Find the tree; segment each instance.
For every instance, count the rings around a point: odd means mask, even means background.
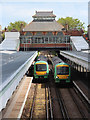
[[[57,22],[60,23],[66,28],[66,24],[68,26],[68,30],[77,29],[79,30],[82,29],[84,30],[85,29],[84,24],[86,23],[82,23],[79,19],[75,19],[71,17],[67,17],[65,18],[59,18]]]
[[[21,31],[22,27],[25,27],[26,26],[26,22],[22,21],[17,21],[13,23],[11,22],[9,26],[7,27],[8,31],[12,31],[10,30],[15,29],[18,31]]]

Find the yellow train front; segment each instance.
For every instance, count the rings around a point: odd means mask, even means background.
[[[44,56],[39,56],[37,60],[34,64],[34,78],[37,79],[47,79],[49,74],[49,68],[47,60],[48,59]]]
[[[71,78],[70,80],[71,74],[70,66],[66,63],[64,62],[59,58],[57,57],[54,57],[53,56],[52,61],[53,66],[54,74],[55,83],[71,83]]]

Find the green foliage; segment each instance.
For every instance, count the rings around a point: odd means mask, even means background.
[[[88,34],[88,31],[84,31],[84,34]]]
[[[8,31],[12,31],[10,30],[15,29],[19,31],[21,30],[21,27],[22,23],[24,28],[26,26],[26,22],[22,21],[17,21],[13,23],[11,22],[9,26],[7,27]]]
[[[59,18],[57,22],[60,23],[65,27],[66,23],[68,26],[68,30],[70,30],[71,28],[71,30],[76,28],[77,29],[79,30],[82,29],[84,30],[85,29],[84,24],[86,23],[82,23],[79,19],[75,19],[71,17],[67,17],[65,18]]]
[[[5,35],[4,31],[1,35],[2,39],[4,40],[5,39]]]

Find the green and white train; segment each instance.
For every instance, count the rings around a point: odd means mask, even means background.
[[[49,75],[49,68],[47,60],[48,60],[45,56],[41,55],[37,58],[37,60],[34,64],[34,78],[37,79],[47,79]]]
[[[63,62],[60,58],[55,56],[56,57],[51,58],[51,63],[52,61],[54,75],[55,83],[71,83],[71,78],[70,80],[71,76],[71,72],[70,67],[67,63]]]

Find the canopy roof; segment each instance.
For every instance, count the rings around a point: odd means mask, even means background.
[[[23,30],[24,31],[62,31],[62,28],[64,28],[61,24],[57,23],[54,19],[54,21],[43,21],[39,22],[37,21],[33,21],[26,26]]]

